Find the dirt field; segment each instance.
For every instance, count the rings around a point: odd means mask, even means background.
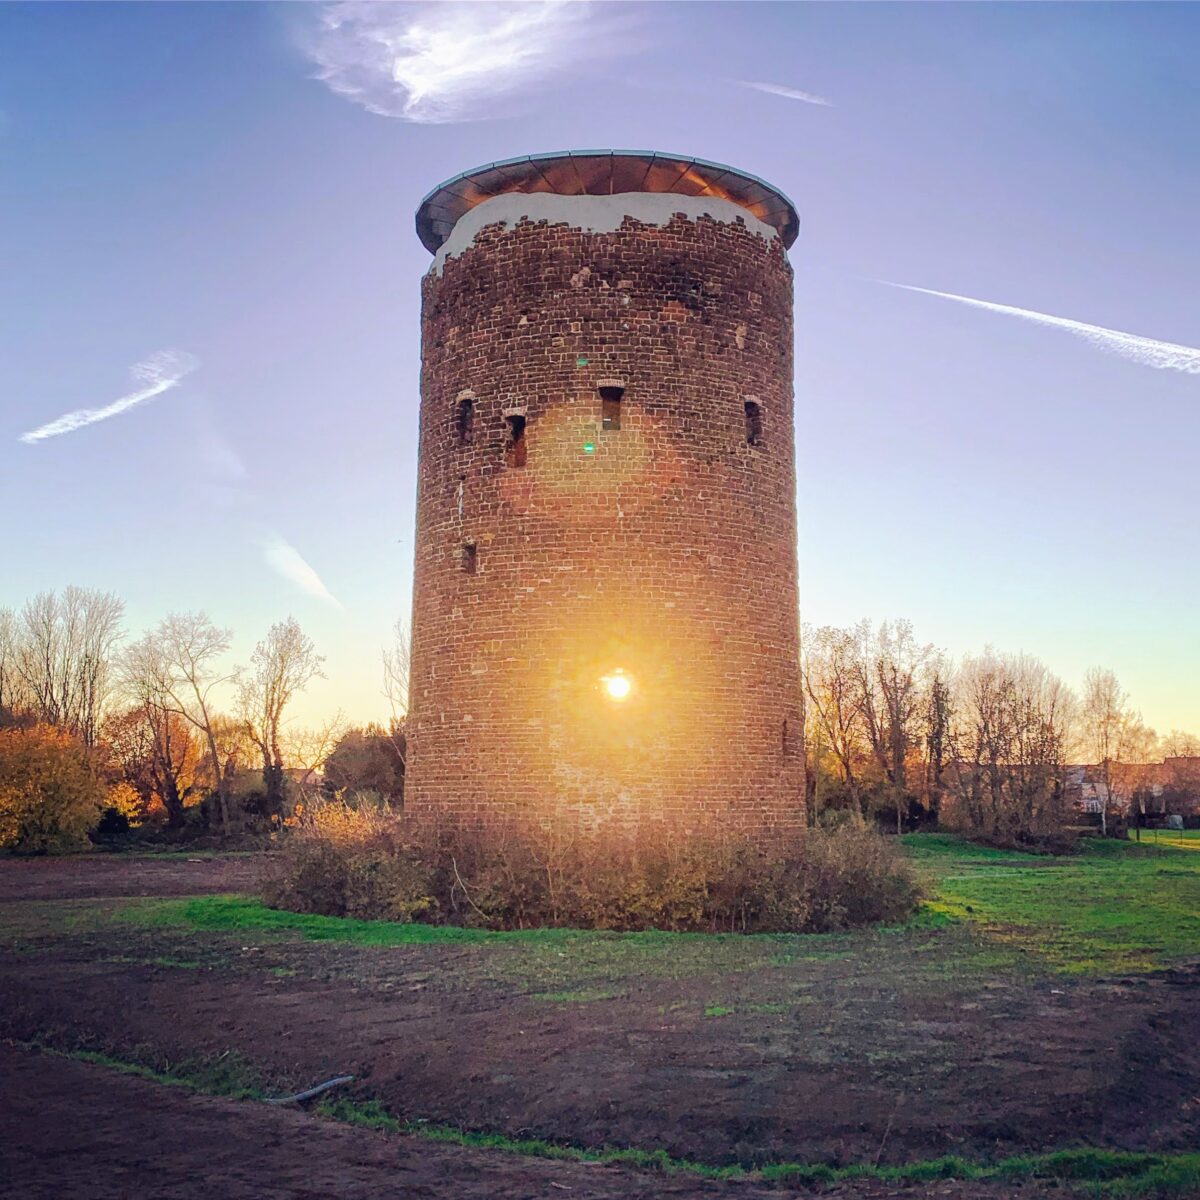
[[[185,856],[174,853],[154,856],[86,856],[26,859],[8,858],[0,862],[0,901],[194,895],[248,891],[255,887],[262,871],[263,856],[254,854]]]
[[[0,864],[0,1035],[16,1041],[161,1065],[235,1058],[269,1089],[287,1090],[346,1072],[357,1077],[345,1096],[379,1101],[398,1117],[593,1147],[638,1147],[709,1163],[905,1163],[951,1153],[981,1160],[1083,1145],[1178,1152],[1200,1143],[1200,971],[1186,963],[1158,972],[1106,979],[1049,972],[1028,956],[980,938],[969,926],[820,938],[549,937],[386,945],[305,939],[299,931],[202,928],[179,920],[180,907],[121,899],[248,890],[255,860],[108,858]],[[7,1167],[27,1195],[139,1196],[153,1151],[154,1195],[553,1195],[565,1187],[580,1196],[768,1194],[761,1182],[713,1182],[533,1159],[352,1128],[304,1114],[204,1097],[56,1056],[5,1052],[4,1153],[30,1138]],[[1044,1194],[1032,1186],[937,1183],[915,1188],[866,1181],[825,1192],[834,1195],[1014,1196]],[[85,1129],[78,1176],[40,1194],[33,1183],[45,1154],[62,1150]],[[190,1132],[179,1138],[173,1111]]]
[[[780,1190],[747,1182],[713,1182],[595,1165],[551,1162],[498,1151],[442,1146],[414,1137],[383,1135],[287,1109],[200,1096],[91,1065],[0,1045],[0,1070],[7,1101],[0,1109],[0,1173],[7,1194],[34,1200],[86,1197],[90,1200],[131,1200],[152,1196],[166,1200],[325,1200],[332,1196],[354,1200],[525,1200],[532,1197],[572,1197],[578,1200],[653,1200],[658,1197],[736,1197],[747,1200],[781,1196]],[[1056,1195],[1044,1186],[942,1183],[918,1188],[864,1181],[828,1188],[821,1195],[858,1200],[923,1196],[983,1200]]]

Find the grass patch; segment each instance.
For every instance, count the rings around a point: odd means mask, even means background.
[[[128,903],[117,913],[117,921],[146,928],[234,936],[244,942],[299,940],[374,948],[445,946],[468,950],[468,958],[458,960],[458,970],[520,984],[522,993],[536,996],[587,993],[586,999],[599,999],[598,991],[624,994],[623,979],[685,978],[700,974],[755,971],[773,965],[846,955],[847,935],[712,934],[647,931],[638,932],[584,931],[562,928],[500,931],[301,914],[270,908],[257,899],[241,895],[220,895]]]
[[[430,1141],[467,1147],[497,1150],[536,1158],[612,1165],[617,1164],[670,1173],[684,1173],[710,1179],[729,1179],[746,1177],[748,1170],[739,1165],[716,1166],[693,1160],[675,1158],[660,1150],[606,1147],[594,1149],[540,1139],[515,1138],[502,1134],[464,1130],[450,1125],[420,1121],[401,1121],[389,1114],[378,1101],[357,1102],[346,1098],[325,1102],[316,1109],[323,1115],[347,1123],[382,1131],[414,1135]]]
[[[528,998],[535,1001],[558,1004],[586,1003],[617,998],[622,994],[618,991],[598,988],[570,991],[548,992],[531,993]]]
[[[117,955],[104,960],[110,962],[133,965],[148,966],[153,966],[172,969],[195,970],[203,969],[204,963],[193,960],[178,959],[168,956],[141,957],[126,955]]]
[[[932,875],[934,895],[925,910],[944,920],[969,922],[980,928],[991,942],[1036,956],[1058,972],[1087,974],[1111,974],[1152,970],[1200,952],[1200,855],[1168,845],[1085,838],[1080,854],[1057,859],[974,846],[950,835],[906,836],[907,851]]]
[[[1080,1149],[1014,1157],[983,1165],[953,1155],[884,1168],[864,1163],[833,1167],[826,1164],[776,1163],[756,1167],[737,1164],[716,1165],[672,1156],[661,1150],[605,1147],[589,1148],[539,1139],[515,1138],[502,1134],[464,1130],[447,1124],[400,1120],[389,1113],[378,1100],[358,1101],[344,1099],[324,1101],[316,1111],[330,1119],[385,1132],[407,1134],[442,1143],[495,1150],[544,1159],[616,1165],[710,1179],[757,1178],[766,1181],[821,1186],[857,1179],[894,1183],[916,1183],[943,1180],[1014,1181],[1040,1179],[1087,1186],[1091,1194],[1121,1200],[1138,1197],[1191,1197],[1200,1179],[1200,1154],[1160,1154]]]
[[[702,1015],[706,1018],[721,1018],[730,1015],[734,1012],[733,1008],[720,1005],[710,1005],[705,1007]]]
[[[241,1100],[262,1100],[267,1096],[267,1090],[261,1074],[237,1054],[230,1052],[207,1058],[189,1059],[174,1063],[149,1055],[139,1058],[119,1058],[107,1053],[80,1048],[65,1050],[40,1042],[24,1043],[25,1048],[101,1066],[167,1086],[180,1087],[203,1094]]]

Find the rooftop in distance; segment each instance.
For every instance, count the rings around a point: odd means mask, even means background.
[[[708,160],[646,151],[590,150],[556,152],[497,161],[465,172],[437,186],[422,200],[416,215],[417,234],[425,247],[435,254],[459,220],[469,210],[494,196],[515,192],[569,195],[609,195],[630,192],[673,193],[691,196],[713,196],[735,203],[778,231],[785,247],[791,247],[799,232],[799,218],[789,197],[756,176]]]

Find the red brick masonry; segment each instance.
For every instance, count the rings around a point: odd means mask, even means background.
[[[688,822],[707,818],[753,831],[802,824],[804,803],[799,672],[792,371],[792,272],[782,244],[746,227],[732,208],[729,221],[677,216],[660,228],[628,219],[611,234],[546,223],[492,224],[423,283],[423,362],[406,806],[481,821],[491,812],[567,808],[597,820],[663,814]],[[621,669],[634,685],[623,705],[609,698],[600,680]],[[604,396],[617,401],[618,429],[603,429]]]

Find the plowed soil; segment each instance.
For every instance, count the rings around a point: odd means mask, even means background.
[[[444,1146],[413,1137],[377,1133],[317,1118],[299,1110],[205,1097],[88,1064],[0,1045],[0,1072],[5,1098],[0,1108],[0,1172],[5,1194],[32,1200],[141,1200],[151,1196],[167,1200],[387,1200],[524,1200],[535,1197],[565,1197],[580,1200],[644,1200],[720,1196],[755,1200],[783,1195],[780,1190],[742,1181],[716,1182],[596,1165],[550,1162],[502,1152]],[[826,1189],[821,1195],[859,1200],[922,1196],[984,1200],[1052,1195],[1046,1186],[942,1183],[912,1189],[863,1181]]]

